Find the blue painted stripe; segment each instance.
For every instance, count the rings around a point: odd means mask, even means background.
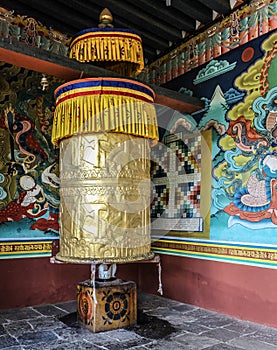
[[[61,85],[61,86],[56,89],[55,93],[55,97],[57,98],[62,94],[69,91],[79,89],[85,88],[106,87],[116,88],[129,89],[140,92],[146,94],[152,98],[154,98],[154,95],[152,89],[148,88],[149,87],[143,85],[137,84],[134,82],[123,80],[118,79],[114,80],[104,79],[97,79],[93,80],[87,79],[85,79],[82,81],[79,80],[75,82],[74,81],[70,84]]]
[[[87,28],[85,29],[80,31],[73,36],[72,39],[73,40],[79,36],[86,34],[90,32],[105,32],[109,33],[112,32],[129,33],[139,35],[136,31],[130,29],[120,28]]]

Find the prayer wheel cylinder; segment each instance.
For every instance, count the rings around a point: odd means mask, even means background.
[[[92,262],[106,263],[134,261],[153,258],[153,254],[151,250],[150,201],[150,148],[152,140],[157,140],[158,135],[155,111],[153,104],[153,91],[143,84],[123,79],[92,78],[67,83],[56,90],[57,105],[52,136],[53,142],[60,145],[60,251],[55,258],[62,261],[83,263]]]
[[[60,148],[61,184],[60,188],[61,200],[60,206],[61,218],[60,241],[60,252],[56,257],[61,260],[82,262],[96,260],[111,262],[132,261],[150,258],[152,255],[150,249],[150,193],[149,140],[139,137],[125,134],[105,133],[77,135],[61,141]]]

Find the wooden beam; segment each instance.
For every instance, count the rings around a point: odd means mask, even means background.
[[[67,57],[52,53],[48,51],[27,45],[17,41],[4,38],[0,38],[0,61],[4,62],[48,75],[51,75],[67,81],[89,77],[112,77],[127,78],[116,73],[96,66],[91,64],[81,63]],[[191,97],[172,90],[145,83],[148,85],[153,89],[156,95],[155,103],[166,106],[179,111],[188,113],[192,113],[203,108],[203,101],[195,97]],[[144,82],[138,79],[133,79],[139,81]]]
[[[199,99],[195,97],[191,97],[183,94],[179,92],[161,87],[157,86],[149,85],[156,93],[155,103],[162,105],[181,112],[188,113],[192,113],[204,108],[204,102]]]
[[[101,68],[99,67],[81,63],[67,57],[52,53],[43,49],[27,45],[17,41],[4,38],[1,38],[0,43],[0,60],[20,67],[50,75],[66,80],[70,80],[77,79],[81,77],[116,76],[120,76],[115,73]]]

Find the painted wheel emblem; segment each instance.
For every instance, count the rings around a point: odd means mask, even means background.
[[[107,317],[113,320],[118,320],[126,315],[128,307],[128,302],[125,294],[119,293],[120,292],[115,292],[107,297],[105,306],[105,310]]]

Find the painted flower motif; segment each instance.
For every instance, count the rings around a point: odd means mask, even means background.
[[[102,124],[101,117],[98,117],[96,120],[97,126],[100,128]]]
[[[81,48],[79,51],[79,57],[83,57],[84,55],[84,48]],[[75,58],[75,53],[74,56]]]
[[[82,292],[79,297],[78,310],[82,320],[87,323],[92,319],[93,313],[92,300],[90,296],[86,292]]]
[[[123,56],[125,55],[125,48],[124,47],[120,47],[120,55]]]
[[[91,52],[92,56],[97,57],[97,49],[96,45],[95,45],[91,47]]]
[[[126,117],[128,120],[131,116],[131,111],[130,110],[126,108]]]
[[[104,51],[106,56],[110,55],[109,54],[109,50],[108,46],[105,46],[105,47]]]
[[[117,105],[114,109],[114,116],[115,118],[119,118],[119,108]]]

